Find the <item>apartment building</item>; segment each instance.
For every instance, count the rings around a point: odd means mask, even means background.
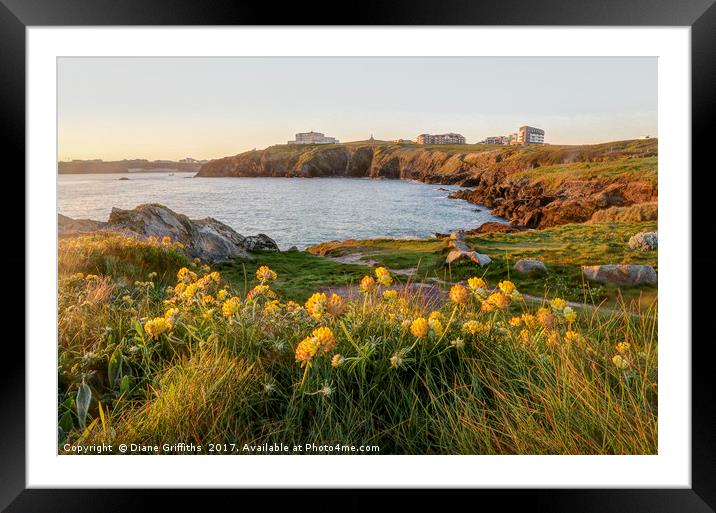
[[[322,133],[310,131],[305,133],[299,133],[295,134],[295,140],[286,142],[289,144],[336,144],[340,142],[337,139],[332,137],[327,137]]]
[[[416,141],[419,144],[465,144],[466,142],[465,137],[460,134],[454,133],[449,133],[445,134],[421,134],[417,136]]]
[[[544,138],[545,132],[541,129],[528,126],[523,126],[518,129],[517,136],[517,144],[544,144]]]

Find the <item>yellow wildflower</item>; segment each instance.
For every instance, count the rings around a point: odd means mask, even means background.
[[[376,287],[376,283],[374,279],[370,276],[365,275],[362,279],[360,283],[360,288],[366,293],[370,293],[374,291]]]
[[[216,295],[216,299],[219,301],[223,301],[227,298],[228,294],[228,290],[224,289],[222,289],[218,291]]]
[[[320,346],[320,341],[315,337],[307,337],[302,341],[300,342],[296,348],[295,354],[295,358],[297,361],[306,362],[310,361],[316,354]]]
[[[561,298],[554,298],[550,303],[550,304],[554,309],[558,311],[562,311],[567,305],[567,304],[565,300]]]
[[[499,309],[505,309],[509,306],[510,302],[510,298],[504,293],[500,292],[495,292],[487,298],[486,302]],[[504,281],[500,283],[505,283]],[[510,281],[506,283],[511,283]]]
[[[207,278],[212,281],[213,281],[218,284],[220,281],[221,280],[220,273],[219,273],[215,271],[207,275]]]
[[[238,311],[241,305],[241,301],[239,297],[231,297],[224,302],[222,306],[222,314],[226,317],[231,317],[235,315]]]
[[[200,287],[200,285],[196,282],[188,284],[181,294],[182,298],[187,299],[192,299],[194,296],[198,291]]]
[[[482,278],[476,277],[472,277],[468,279],[468,284],[469,288],[475,291],[483,290],[487,288],[487,284],[486,283]]]
[[[396,290],[388,289],[390,290],[385,290],[383,293],[383,298],[387,301],[392,301],[398,298],[398,293]]]
[[[344,312],[346,308],[346,305],[343,299],[340,295],[333,293],[330,297],[326,303],[325,307],[326,313],[330,315],[335,318],[340,317]]]
[[[477,335],[485,332],[489,330],[489,326],[485,323],[474,320],[469,320],[463,324],[463,331],[464,331],[472,335]]]
[[[213,317],[215,310],[214,308],[209,308],[203,312],[202,316],[205,320],[209,320]]]
[[[630,348],[630,344],[627,342],[621,342],[616,345],[616,349],[618,353],[623,354],[627,353],[628,352]]]
[[[410,328],[411,333],[417,338],[421,338],[425,337],[428,333],[429,327],[428,321],[423,317],[419,317],[412,321]]]
[[[437,320],[441,321],[443,320],[443,316],[441,312],[439,311],[431,311],[428,317],[428,320]]]
[[[261,284],[256,286],[248,293],[246,297],[247,301],[255,298],[258,296],[266,295],[268,297],[275,297],[275,293],[271,290],[269,286]]]
[[[76,273],[75,273],[74,277],[77,279],[84,279],[85,277],[84,273],[80,272]]]
[[[171,327],[173,327],[179,315],[179,309],[175,308],[169,308],[165,313],[164,318],[170,323]]]
[[[615,355],[612,359],[612,361],[616,367],[623,370],[629,367],[629,362],[620,355]]]
[[[481,304],[481,311],[487,313],[493,312],[495,309],[495,305],[487,301],[483,301]]]
[[[509,321],[510,326],[515,327],[517,327],[521,325],[523,320],[521,317],[512,317]]]
[[[84,279],[87,281],[90,281],[95,280],[99,278],[99,276],[94,274],[87,274]]]
[[[158,317],[147,321],[144,326],[145,331],[154,339],[158,338],[161,334],[171,330],[172,326],[170,322],[163,317]]]
[[[575,322],[577,318],[577,314],[571,307],[567,306],[563,309],[563,314],[566,320],[570,323],[571,323]]]
[[[342,366],[345,361],[345,358],[340,354],[335,354],[331,360],[331,364],[333,368],[338,368]]]
[[[326,310],[327,296],[323,293],[315,293],[305,302],[305,307],[310,316],[317,320],[321,319],[324,314]]]
[[[290,300],[286,303],[286,310],[289,312],[295,312],[301,310],[302,306],[294,301]]]
[[[257,269],[256,274],[257,279],[262,283],[266,283],[266,282],[275,280],[277,278],[277,274],[273,271],[266,265],[262,265]]]
[[[451,301],[457,304],[463,304],[467,302],[468,298],[468,292],[466,288],[459,284],[455,284],[451,289],[449,295]]]
[[[281,312],[280,311],[281,306],[279,301],[277,300],[271,300],[265,305],[263,309],[263,313],[269,315],[277,313]]]
[[[550,310],[546,308],[542,307],[537,310],[536,315],[537,318],[543,327],[548,328],[552,327],[554,323],[554,316]]]
[[[386,287],[392,286],[393,281],[389,271],[386,267],[379,267],[375,269],[375,274],[380,284]]]
[[[177,279],[181,282],[190,283],[196,281],[197,277],[196,273],[192,271],[185,267],[182,267],[177,273]]]
[[[443,334],[444,330],[442,323],[439,318],[429,318],[428,323],[428,324],[430,328],[436,336],[440,337]]]
[[[214,297],[211,295],[204,295],[202,298],[203,303],[206,304],[210,304],[214,302]]]
[[[161,244],[165,246],[169,246],[172,244],[172,240],[170,236],[168,235],[164,235],[161,240]]]
[[[582,336],[582,335],[575,331],[571,330],[567,330],[564,336],[565,340],[568,342],[579,343],[581,344],[584,340]]]
[[[317,339],[322,347],[324,352],[329,352],[336,347],[336,340],[334,335],[332,331],[329,327],[320,327],[315,329],[314,329],[312,333],[313,337]]]
[[[548,335],[547,343],[551,346],[557,345],[559,342],[559,334],[556,332],[552,332]]]
[[[498,283],[498,286],[501,291],[505,294],[509,295],[513,293],[516,289],[516,287],[513,282],[509,281],[510,280],[506,280]]]
[[[520,331],[519,336],[521,342],[525,344],[529,344],[531,340],[530,334],[528,330],[524,329]]]
[[[527,329],[533,329],[537,327],[539,322],[537,318],[533,315],[528,313],[522,315],[522,319]]]

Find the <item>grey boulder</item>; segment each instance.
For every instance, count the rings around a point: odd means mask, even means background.
[[[539,260],[529,259],[520,259],[515,263],[514,268],[519,274],[524,274],[535,271],[536,272],[547,272],[547,268],[543,262]]]
[[[634,264],[620,265],[609,264],[607,265],[585,266],[582,267],[583,274],[588,280],[593,281],[623,285],[657,284],[657,274],[653,267],[648,265],[632,265]]]

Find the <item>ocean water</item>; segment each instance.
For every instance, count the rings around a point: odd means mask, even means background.
[[[459,187],[400,180],[381,180],[354,178],[197,178],[190,173],[176,173],[172,176],[165,173],[58,175],[58,212],[70,217],[106,221],[113,206],[129,209],[143,203],[160,203],[193,219],[209,216],[224,222],[243,235],[268,234],[284,250],[294,245],[301,249],[324,241],[383,237],[400,238],[422,238],[459,229],[475,228],[488,221],[507,222],[490,214],[486,208],[460,200],[448,198],[449,193]],[[119,180],[123,176],[130,180]]]

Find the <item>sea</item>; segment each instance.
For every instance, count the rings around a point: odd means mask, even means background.
[[[275,240],[282,250],[295,246],[300,249],[322,242],[333,240],[378,238],[425,238],[459,229],[473,229],[488,221],[507,223],[504,219],[491,215],[486,207],[447,197],[451,192],[461,188],[456,186],[428,184],[406,180],[355,178],[271,178],[195,177],[193,173],[146,172],[142,173],[58,175],[58,212],[72,218],[106,221],[113,207],[131,209],[143,203],[160,203],[193,219],[212,217],[227,224],[243,235],[266,234]]]

